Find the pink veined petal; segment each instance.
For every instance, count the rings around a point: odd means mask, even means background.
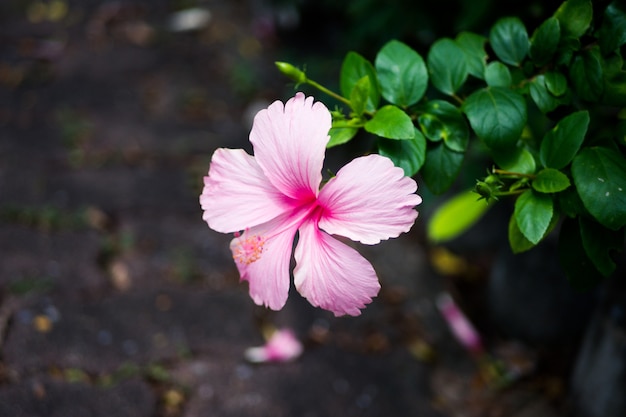
[[[275,310],[280,310],[287,300],[290,282],[289,267],[295,234],[302,218],[305,214],[305,210],[300,210],[295,214],[287,214],[261,225],[248,229],[242,234],[231,241],[230,248],[241,278],[249,283],[249,292],[251,297],[257,305],[263,305]]]
[[[272,184],[287,196],[302,201],[310,201],[316,197],[322,177],[321,172],[325,154],[325,148],[329,138],[328,133],[331,126],[331,114],[321,102],[313,102],[313,97],[305,98],[304,93],[298,93],[284,104],[278,100],[256,115],[250,135],[250,140],[254,147],[254,153],[257,161]]]
[[[254,157],[248,154],[243,149],[225,149],[221,148],[216,150],[212,158],[208,176],[204,177],[204,187],[199,199],[201,206],[204,211],[203,218],[213,230],[224,233],[231,233],[261,224],[275,218],[292,209],[295,202],[276,189],[267,179]]]
[[[346,237],[365,244],[375,244],[383,240],[397,236],[410,230],[418,214],[414,207],[422,202],[421,197],[416,194],[417,184],[413,179],[405,176],[402,169],[394,166],[392,160],[379,155],[373,154],[355,159],[339,170],[336,176],[329,181],[320,191],[318,202],[324,209],[319,222],[319,227],[329,233]]]
[[[295,251],[296,266],[294,270],[294,282],[297,289],[311,304],[331,311],[337,316],[346,314],[356,316],[361,314],[360,309],[364,308],[381,289],[375,272],[371,264],[355,250],[317,228],[315,222],[307,221],[299,228],[299,239]]]

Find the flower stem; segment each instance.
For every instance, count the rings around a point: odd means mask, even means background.
[[[342,96],[330,90],[318,83],[313,80],[307,78],[305,82],[323,92],[343,103],[349,106],[351,106],[351,102]]]

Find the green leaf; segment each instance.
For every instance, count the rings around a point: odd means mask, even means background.
[[[410,139],[414,137],[415,130],[411,118],[403,111],[397,107],[392,105],[386,105],[378,110],[370,120],[365,123],[364,127],[366,131],[384,138],[393,139]]]
[[[557,194],[559,207],[561,212],[568,217],[573,218],[580,216],[589,216],[588,212],[584,206],[577,191],[574,187],[570,187],[565,190]]]
[[[536,177],[532,182],[532,187],[537,191],[543,193],[556,193],[567,189],[571,184],[569,179],[565,174],[558,170],[550,168],[545,168],[537,173]]]
[[[506,171],[527,174],[531,174],[535,172],[536,166],[535,158],[533,156],[525,147],[515,147],[513,148],[509,148],[498,150],[491,149],[490,153],[497,166]]]
[[[583,246],[587,255],[599,272],[606,277],[613,273],[616,267],[615,263],[611,257],[611,251],[621,251],[624,243],[624,231],[613,231],[606,228],[594,221],[589,220],[579,217],[580,231]]]
[[[535,65],[542,66],[549,62],[556,51],[559,43],[560,35],[560,25],[558,19],[553,16],[542,23],[534,32],[530,40],[530,47],[529,54]]]
[[[488,87],[488,88],[476,91],[466,99],[463,107],[472,128],[478,137],[489,147],[494,149],[512,147],[517,141],[521,135],[527,120],[526,102],[521,95],[508,89],[500,87]]]
[[[602,94],[604,89],[604,77],[600,52],[598,46],[594,46],[584,50],[579,54],[575,56],[570,69],[570,77],[573,87],[579,96],[584,100],[593,101],[597,101]]]
[[[420,131],[415,128],[415,135],[413,139],[401,140],[379,139],[378,144],[379,154],[391,159],[395,165],[403,169],[406,176],[414,176],[424,164],[426,151],[426,140]]]
[[[358,132],[359,128],[347,127],[332,127],[329,132],[330,139],[326,147],[329,148],[346,143],[352,139]]]
[[[490,206],[485,200],[479,200],[479,195],[473,191],[466,191],[455,196],[448,200],[438,207],[429,221],[427,227],[427,234],[430,241],[437,243],[451,240],[463,233],[478,221],[484,214]]]
[[[452,95],[460,88],[467,79],[468,73],[466,60],[462,49],[452,39],[444,38],[435,42],[431,47],[427,57],[430,80],[434,87],[445,94]]]
[[[533,79],[530,84],[530,95],[533,101],[537,106],[542,113],[547,113],[553,110],[561,104],[560,100],[553,96],[549,91],[546,84],[544,75],[539,75]]]
[[[601,224],[610,229],[616,230],[626,225],[626,159],[616,151],[602,147],[590,147],[582,150],[574,159],[572,163],[572,177],[581,199],[585,207]]]
[[[514,254],[518,254],[526,251],[536,246],[536,245],[527,239],[521,231],[518,226],[514,214],[510,218],[508,228],[508,238],[511,249]]]
[[[557,123],[557,125],[545,134],[540,147],[540,160],[543,166],[557,169],[561,169],[568,165],[580,148],[584,140],[590,120],[587,110],[575,112],[567,116]]]
[[[418,118],[419,125],[426,137],[432,141],[438,141],[443,140],[446,146],[452,150],[463,152],[466,150],[469,140],[469,129],[466,122],[459,109],[448,102],[440,100],[434,100],[428,102],[425,106],[423,113]]]
[[[349,97],[350,99],[350,104],[353,110],[357,115],[361,116],[366,108],[367,103],[369,96],[369,91],[371,87],[370,80],[369,76],[364,76],[355,84]]]
[[[464,153],[452,151],[442,143],[436,143],[432,148],[427,148],[425,161],[421,171],[424,181],[429,189],[436,194],[441,194],[450,188],[459,173],[464,157]]]
[[[522,62],[529,50],[529,38],[525,26],[519,18],[513,17],[499,19],[491,29],[489,38],[491,46],[498,58],[504,62],[511,65],[518,65]]]
[[[550,93],[557,97],[561,96],[565,94],[567,90],[567,79],[562,73],[554,71],[549,71],[544,74],[545,84],[547,88]]]
[[[378,87],[378,83],[375,70],[372,64],[362,56],[355,52],[349,52],[344,59],[340,73],[340,89],[343,96],[347,98],[351,96],[353,90],[358,82],[364,77],[368,77],[370,82],[370,87],[368,91],[368,98],[365,107],[368,111],[373,111],[378,107],[380,100],[380,93]]]
[[[428,82],[428,74],[426,66],[422,57],[415,51],[405,44],[395,40],[392,40],[383,46],[376,56],[375,64],[382,91],[382,96],[388,101],[399,106],[405,107],[414,104],[422,98],[425,92]]]
[[[593,12],[591,0],[568,0],[561,5],[554,15],[558,20],[560,24],[562,34],[568,36],[577,38],[581,36],[586,32],[590,25],[593,17]]]
[[[485,50],[485,44],[487,40],[484,36],[469,32],[461,32],[455,39],[457,43],[463,51],[466,60],[468,73],[480,79],[484,78],[484,72],[488,55]]]
[[[605,10],[601,26],[597,33],[598,38],[603,54],[607,54],[618,49],[622,45],[626,43],[626,6],[623,2],[613,1]]]
[[[508,87],[512,84],[512,79],[511,74],[507,66],[498,61],[494,61],[487,65],[485,72],[484,78],[486,82],[489,86],[496,87]]]
[[[572,287],[579,290],[587,290],[595,286],[603,278],[587,255],[583,245],[578,222],[574,219],[565,219],[560,230],[558,248],[560,263],[565,272]]]
[[[536,193],[531,190],[525,190],[517,199],[515,203],[514,213],[515,219],[520,230],[527,239],[535,245],[542,239],[549,227],[553,214],[553,202],[551,196],[544,194]]]

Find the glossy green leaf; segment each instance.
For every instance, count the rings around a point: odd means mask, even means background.
[[[598,45],[583,51],[574,57],[570,70],[570,77],[573,87],[579,96],[584,100],[593,101],[597,101],[603,93],[604,87],[604,78],[602,60]]]
[[[519,18],[513,17],[499,19],[491,29],[489,39],[492,48],[499,59],[508,64],[513,65],[519,65],[527,55],[530,45],[528,35],[525,26]]]
[[[571,185],[569,178],[565,174],[558,170],[550,168],[545,168],[537,173],[536,177],[532,182],[532,187],[537,191],[543,193],[555,193],[563,191]]]
[[[576,289],[581,290],[587,290],[598,284],[602,279],[601,275],[589,258],[583,246],[579,225],[577,220],[573,219],[566,219],[562,225],[559,236],[558,250],[560,263],[567,276],[571,286]]]
[[[542,66],[549,62],[556,51],[560,40],[560,25],[558,19],[553,16],[542,23],[534,32],[530,40],[530,46],[529,55],[533,61],[537,66]]]
[[[368,93],[368,98],[365,107],[368,111],[373,111],[378,107],[380,100],[380,95],[376,73],[372,64],[362,56],[355,52],[349,52],[344,59],[340,72],[340,89],[343,96],[347,98],[351,97],[353,90],[358,82],[364,77],[368,77],[370,86]]]
[[[594,221],[583,218],[579,218],[580,230],[583,248],[597,270],[604,276],[608,276],[615,271],[616,265],[611,256],[612,251],[621,251],[624,243],[624,232],[609,230],[598,223]]]
[[[443,140],[446,146],[452,150],[463,152],[466,150],[469,140],[469,129],[465,120],[459,109],[448,102],[441,100],[431,100],[425,106],[423,112],[418,118],[418,122],[422,131],[429,140],[436,141]]]
[[[364,126],[365,130],[371,133],[387,139],[410,139],[414,137],[415,129],[410,117],[404,111],[393,105],[388,105],[379,109],[370,120],[367,121]]]
[[[537,245],[528,240],[520,230],[514,215],[513,214],[510,218],[508,226],[508,236],[509,244],[514,254],[522,253],[536,246]]]
[[[371,87],[370,77],[364,76],[355,84],[349,97],[351,106],[354,112],[358,115],[362,115],[366,108],[369,97],[369,91]]]
[[[329,132],[330,139],[326,147],[329,148],[349,142],[358,132],[359,129],[354,127],[332,127]]]
[[[531,190],[526,190],[517,199],[515,203],[514,213],[515,219],[520,230],[527,239],[535,245],[542,239],[549,227],[553,214],[553,200],[549,195],[538,193]]]
[[[592,147],[583,149],[573,160],[571,170],[574,183],[584,205],[591,215],[603,225],[609,229],[616,230],[626,225],[626,159],[616,151],[602,147]]]
[[[520,147],[515,147],[513,148],[508,148],[500,150],[495,149],[491,149],[490,153],[495,162],[498,167],[506,171],[524,174],[533,174],[536,169],[536,164],[535,159],[531,153],[526,148]]]
[[[540,147],[540,160],[543,166],[557,169],[561,169],[569,164],[580,148],[584,140],[590,120],[587,110],[575,112],[567,116],[557,123],[557,125],[545,134]]]
[[[601,26],[597,33],[597,36],[603,53],[607,54],[618,49],[621,45],[626,44],[626,4],[622,1],[613,1],[605,10]]]
[[[555,13],[554,15],[558,20],[560,24],[562,34],[566,36],[576,37],[577,38],[581,36],[586,32],[590,25],[593,17],[593,12],[591,0],[568,0],[563,3]]]
[[[559,106],[561,102],[553,95],[549,91],[546,84],[544,75],[538,75],[530,82],[529,86],[530,96],[541,112],[547,113],[553,110]]]
[[[544,75],[545,84],[549,92],[553,95],[557,97],[561,96],[565,94],[567,90],[567,80],[565,76],[561,72],[553,71],[547,71]]]
[[[425,92],[428,82],[428,74],[426,66],[422,57],[415,51],[403,43],[395,40],[392,40],[383,46],[376,56],[375,65],[382,92],[382,96],[388,101],[399,106],[408,106],[414,104],[422,98]]]
[[[452,151],[442,143],[436,143],[433,147],[427,148],[426,155],[426,159],[422,168],[421,174],[427,187],[435,194],[440,194],[448,190],[455,180],[460,170],[464,157],[464,153]]]
[[[473,191],[467,191],[456,195],[438,207],[430,219],[427,226],[427,234],[430,241],[437,243],[448,241],[460,235],[476,223],[483,216],[490,206],[485,200],[479,200],[479,195]]]
[[[485,69],[485,73],[484,78],[486,82],[489,86],[496,87],[509,87],[512,82],[511,72],[509,71],[508,67],[500,62],[495,61],[487,65]]]
[[[427,58],[427,63],[429,72],[430,80],[434,87],[445,94],[452,95],[463,85],[467,78],[468,74],[466,59],[462,49],[452,39],[442,38],[434,43],[430,49]]]
[[[484,71],[488,55],[485,50],[485,44],[488,39],[483,36],[469,32],[461,32],[456,38],[455,40],[465,55],[468,73],[478,78],[483,79],[484,75]]]
[[[415,135],[413,139],[401,140],[379,139],[378,144],[379,154],[391,159],[395,165],[403,169],[406,176],[413,176],[418,172],[424,163],[426,151],[426,140],[422,133],[415,129]]]
[[[467,98],[463,106],[463,110],[466,114],[472,128],[476,134],[488,147],[496,149],[513,147],[521,135],[527,120],[526,102],[521,95],[508,89],[500,87],[489,87],[475,92]]]

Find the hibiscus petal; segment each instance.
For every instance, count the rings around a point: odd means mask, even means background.
[[[331,116],[327,108],[320,102],[313,102],[313,97],[305,98],[304,93],[298,93],[284,105],[278,100],[256,115],[250,135],[250,140],[254,147],[255,157],[271,183],[289,197],[302,201],[310,201],[316,197],[322,177],[321,172],[324,159],[326,145],[329,139],[328,133],[331,126]]]
[[[365,244],[374,244],[409,231],[418,215],[414,207],[422,202],[421,197],[416,194],[417,184],[413,179],[405,176],[402,169],[394,166],[392,160],[379,155],[373,154],[355,159],[343,167],[321,190],[318,199],[319,203],[324,209],[319,222],[319,227],[329,233],[347,237]]]
[[[230,247],[241,278],[249,283],[249,292],[251,297],[257,305],[264,305],[274,310],[280,310],[287,300],[290,282],[289,267],[295,234],[299,223],[292,216],[286,215],[259,226],[248,229],[242,234],[231,241]]]
[[[355,316],[359,315],[361,310],[377,295],[380,288],[376,274],[371,264],[355,250],[322,231],[318,229],[314,222],[310,221],[304,223],[299,230],[299,239],[295,251],[296,266],[294,270],[294,282],[297,289],[311,304],[331,311],[337,316],[347,314]]]
[[[204,212],[203,218],[213,230],[224,233],[232,233],[264,223],[292,209],[295,202],[276,189],[267,179],[262,170],[253,157],[241,149],[221,149],[216,150],[212,158],[208,176],[204,177],[204,187],[199,199]]]

